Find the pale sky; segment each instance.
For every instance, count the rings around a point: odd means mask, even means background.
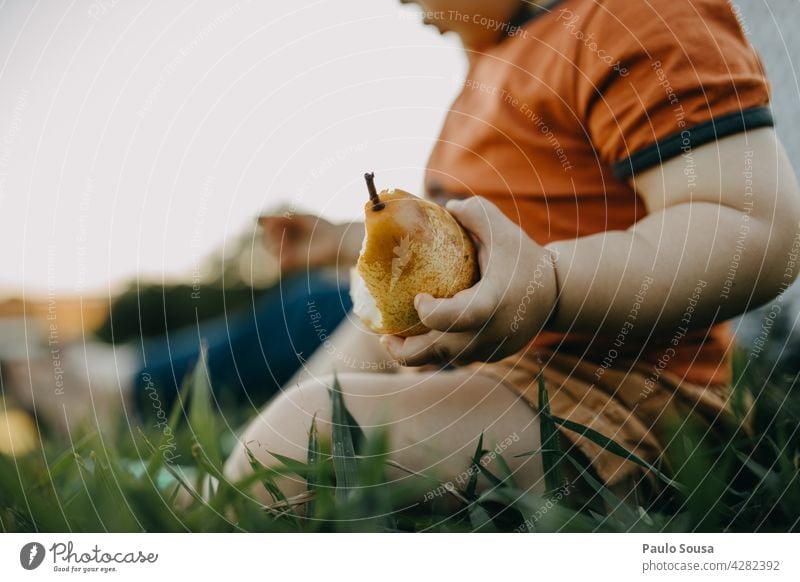
[[[401,6],[397,0],[242,0],[235,2],[216,0],[0,0],[0,296],[46,292],[104,294],[136,276],[154,279],[188,276],[204,256],[250,227],[259,210],[285,204],[339,221],[359,216],[365,196],[362,174],[374,169],[379,187],[399,187],[419,193],[426,159],[467,67],[456,40],[421,25],[415,8]],[[796,131],[800,92],[797,71],[798,41],[789,24],[797,21],[800,5],[796,0],[750,0],[738,3],[743,25],[763,54],[774,86],[777,126],[796,164],[800,166],[800,134]]]
[[[416,11],[393,0],[250,1],[0,0],[0,295],[48,292],[104,293],[119,282],[138,276],[161,278],[189,272],[202,256],[250,226],[260,209],[286,203],[339,221],[359,215],[366,195],[361,175],[374,169],[380,186],[420,191],[425,162],[466,66],[456,41],[421,25]]]

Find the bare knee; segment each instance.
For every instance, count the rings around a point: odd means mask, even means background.
[[[252,471],[248,454],[248,450],[262,466],[275,467],[281,465],[273,453],[304,462],[307,456],[308,436],[315,417],[321,432],[327,430],[331,413],[331,403],[325,378],[307,380],[289,389],[283,391],[272,400],[247,427],[233,452],[226,463],[225,475],[234,482]],[[287,483],[290,488],[296,488],[294,483]]]
[[[376,375],[350,373],[339,376],[347,408],[369,437],[376,431],[387,432],[390,458],[408,468],[450,481],[468,470],[479,438],[484,434],[484,447],[505,457],[520,486],[536,488],[541,478],[541,468],[537,458],[521,458],[516,455],[538,448],[538,426],[534,412],[506,387],[484,378],[452,373],[385,377]],[[250,469],[245,447],[264,465],[274,466],[278,463],[272,452],[302,461],[307,457],[308,434],[314,417],[322,437],[330,434],[331,402],[329,390],[334,378],[328,376],[309,380],[277,397],[248,427],[226,468],[226,474],[234,480],[248,473]],[[305,488],[299,479],[289,484],[290,492],[299,493]],[[409,476],[394,470],[389,472],[394,479]],[[489,468],[498,469],[495,462]]]

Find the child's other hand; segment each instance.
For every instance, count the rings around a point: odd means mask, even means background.
[[[521,350],[544,328],[556,305],[557,287],[553,254],[549,250],[537,244],[495,206],[484,198],[474,197],[465,200],[448,202],[447,208],[471,234],[477,245],[481,279],[477,284],[449,299],[437,299],[423,293],[416,297],[415,304],[420,318],[431,331],[423,335],[406,338],[383,336],[382,343],[393,357],[409,366],[419,366],[431,363],[447,363],[464,364],[479,361],[496,361]]]
[[[317,216],[302,214],[285,214],[259,216],[259,223],[263,229],[265,245],[270,253],[278,259],[282,272],[308,268],[339,265],[348,266],[355,264],[363,237],[363,226],[356,224],[334,224]]]

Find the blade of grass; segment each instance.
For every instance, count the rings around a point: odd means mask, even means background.
[[[318,481],[320,467],[321,451],[315,413],[312,419],[311,426],[309,432],[307,462],[309,470],[306,479],[307,492],[314,492]],[[313,497],[307,507],[308,515],[313,517],[315,508]]]
[[[187,376],[183,383],[170,413],[166,427],[163,429],[162,436],[159,442],[157,452],[151,455],[147,469],[148,474],[153,478],[165,460],[165,455],[161,452],[162,448],[170,438],[175,440],[177,427],[183,408],[183,404],[188,398],[192,385],[192,383]]]
[[[481,464],[479,464],[478,468],[481,474],[482,474],[489,480],[493,487],[499,487],[504,485],[504,482],[490,471],[490,470]]]
[[[779,474],[775,471],[764,467],[758,463],[751,457],[741,452],[736,452],[736,455],[745,467],[747,467],[752,473],[758,477],[760,482],[759,485],[770,487],[776,489],[779,482]]]
[[[261,483],[274,502],[285,501],[286,498],[281,489],[277,485],[271,475],[262,473]],[[256,459],[251,450],[247,447],[244,448],[251,468],[254,472],[259,471],[263,468],[263,465]]]
[[[553,421],[566,429],[581,435],[587,438],[599,446],[617,456],[629,460],[646,469],[652,472],[664,483],[680,491],[684,489],[681,484],[668,477],[656,467],[626,449],[608,437],[588,427],[556,416],[551,416]]]
[[[747,380],[747,370],[750,360],[746,357],[746,353],[740,349],[736,349],[733,354],[731,367],[732,369],[732,383],[730,399],[731,409],[740,422],[744,421],[747,417],[749,406],[747,401],[751,398]]]
[[[74,467],[75,463],[75,454],[92,441],[97,436],[93,433],[89,433],[80,438],[74,445],[60,454],[52,464],[50,464],[49,469],[41,478],[37,483],[35,487],[51,487],[51,479],[58,477]]]
[[[484,434],[481,432],[478,443],[468,470],[469,474],[469,480],[464,493],[468,499],[474,499],[476,496],[477,481],[478,481],[480,463],[484,453],[483,442]]]
[[[494,527],[492,519],[489,513],[476,501],[471,503],[468,508],[468,513],[469,519],[474,531],[495,532],[496,528]]]
[[[392,460],[386,460],[386,465],[396,468],[409,474],[417,476],[436,484],[449,494],[464,504],[469,504],[469,500],[457,490],[453,484],[449,482],[444,482],[434,477],[414,470]]]
[[[347,500],[352,492],[357,486],[357,462],[353,440],[354,420],[347,411],[338,379],[334,372],[331,394],[333,408],[332,415],[332,429],[331,442],[332,456],[336,481],[336,496],[338,500],[343,501]]]
[[[346,425],[349,429],[355,453],[360,453],[366,441],[366,437],[361,427],[344,404],[343,399],[342,400],[342,409],[344,417],[346,421]],[[338,379],[334,373],[334,381],[338,386]],[[339,384],[339,391],[341,396],[341,388]]]
[[[538,395],[541,449],[544,474],[547,491],[555,491],[566,482],[560,465],[563,455],[561,451],[558,432],[550,409],[549,396],[546,389],[543,373],[538,375]]]
[[[222,468],[222,457],[217,436],[214,411],[212,407],[212,393],[207,362],[207,346],[203,344],[200,351],[200,358],[194,370],[189,415],[189,422],[194,439],[202,448],[209,462],[218,470]]]
[[[205,501],[183,478],[170,464],[165,464],[163,467],[175,478],[176,482],[180,484],[189,494],[194,500],[203,505],[207,505]],[[149,440],[140,427],[137,427],[145,445],[150,449],[152,453],[159,453],[155,447]]]
[[[501,454],[496,457],[499,466],[500,466],[504,476],[502,481],[502,485],[509,486],[514,488],[518,488],[517,484],[514,478],[513,473],[505,458]]]
[[[181,489],[181,485],[180,483],[176,483],[171,493],[168,498],[168,503],[170,506],[174,506],[174,504]]]
[[[531,456],[540,455],[546,452],[561,452],[560,449],[548,449],[541,448],[531,451],[522,452],[514,455],[514,458],[519,458]]]
[[[387,475],[387,464],[390,447],[388,430],[375,430],[363,448],[364,455],[357,455],[358,480],[359,488],[351,499],[351,504],[358,508],[351,514],[359,520],[359,529],[366,531],[385,531],[393,528],[394,500],[392,482]]]
[[[633,525],[638,519],[637,514],[612,492],[591,475],[590,471],[567,454],[565,457],[579,473],[580,477],[584,479],[603,500],[609,510],[609,517],[613,517],[626,525]]]
[[[292,511],[291,515],[295,515],[293,508],[302,505],[307,505],[313,500],[315,496],[314,492],[305,491],[297,495],[263,507],[265,510],[280,516],[286,515],[286,511]]]
[[[567,531],[578,532],[592,532],[595,528],[595,524],[586,516],[571,509],[564,505],[556,504],[546,510],[547,499],[526,491],[509,488],[496,488],[484,492],[480,497],[481,502],[489,501],[506,505],[512,507],[518,511],[522,517],[528,530],[543,531],[554,531],[561,528],[553,528],[552,524],[557,523],[566,527]],[[550,529],[545,528],[549,525]]]
[[[270,451],[267,452],[277,459],[282,464],[289,473],[292,473],[304,479],[307,478],[309,471],[308,465],[286,456]],[[275,471],[277,475],[286,475],[286,472],[280,473],[277,473],[277,469],[273,468],[269,468]]]
[[[259,462],[248,447],[245,447],[246,454],[253,473],[259,475],[259,481],[272,498],[274,504],[286,504],[286,509],[282,511],[271,511],[276,517],[287,517],[296,528],[300,530],[300,524],[299,517],[296,513],[283,492],[274,480],[273,474],[263,470],[267,468]],[[272,506],[266,506],[273,509]]]

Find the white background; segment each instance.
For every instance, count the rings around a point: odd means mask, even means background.
[[[4,580],[46,580],[53,579],[126,581],[186,579],[193,580],[310,580],[392,582],[451,580],[590,580],[622,582],[633,580],[693,580],[729,582],[740,580],[764,582],[798,579],[797,534],[443,534],[429,535],[391,534],[291,534],[287,535],[247,534],[104,534],[36,535],[9,534],[0,536],[0,572]],[[90,550],[97,544],[103,552],[156,552],[160,556],[155,564],[120,566],[120,572],[107,574],[54,574],[50,553],[38,569],[26,573],[19,564],[21,547],[34,540],[49,548],[55,542],[74,542],[74,552]],[[642,573],[643,561],[717,561],[740,560],[781,560],[781,569],[776,572],[724,572]],[[713,545],[715,554],[643,554],[643,544]]]
[[[374,169],[379,185],[420,191],[425,162],[466,66],[457,42],[421,25],[417,11],[394,0],[251,1],[187,0],[165,2],[132,0],[0,0],[0,293],[102,293],[107,285],[139,274],[149,277],[186,275],[211,250],[250,227],[257,212],[287,202],[338,221],[359,216],[366,196],[362,174]]]

